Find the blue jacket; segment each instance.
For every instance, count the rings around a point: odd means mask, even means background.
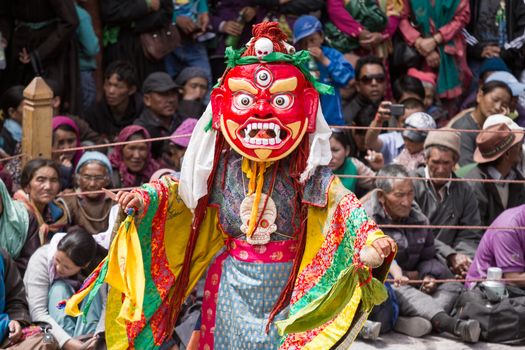
[[[342,53],[335,49],[325,46],[321,46],[324,55],[330,60],[330,64],[326,67],[316,61],[319,70],[320,76],[319,80],[323,83],[333,86],[335,91],[334,95],[321,95],[321,105],[324,116],[329,125],[345,125],[342,109],[341,98],[339,91],[339,87],[344,87],[354,78],[355,74],[353,66],[347,61],[345,59]]]
[[[79,20],[79,25],[77,28],[76,33],[79,44],[79,65],[80,71],[96,70],[96,58],[95,58],[99,51],[99,43],[92,24],[91,17],[87,11],[78,5],[75,6]]]

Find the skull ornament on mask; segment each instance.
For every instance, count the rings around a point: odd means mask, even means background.
[[[259,220],[259,224],[256,228],[251,237],[247,237],[247,243],[254,245],[262,245],[267,244],[270,240],[271,236],[277,229],[275,222],[277,215],[276,206],[273,200],[265,194],[262,194],[259,203],[258,211],[259,215],[257,219]],[[241,231],[246,234],[248,230],[250,216],[252,208],[256,195],[254,194],[245,198],[242,202],[240,208],[240,215],[242,222]],[[264,207],[266,201],[266,207],[260,218],[260,214]]]
[[[300,143],[306,133],[315,131],[315,123],[319,98],[318,93],[312,86],[296,66],[286,63],[258,63],[237,66],[228,71],[223,80],[223,84],[212,91],[211,100],[213,115],[213,127],[221,131],[227,141],[233,149],[246,158],[256,161],[272,161],[284,158],[292,152]]]
[[[256,55],[258,59],[263,59],[261,58],[273,52],[273,44],[271,40],[267,38],[261,38],[256,41],[254,46]]]

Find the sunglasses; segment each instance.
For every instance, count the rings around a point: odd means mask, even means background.
[[[365,75],[361,77],[360,77],[359,81],[365,84],[370,84],[374,80],[378,83],[384,83],[386,79],[384,74],[377,74],[373,75]]]

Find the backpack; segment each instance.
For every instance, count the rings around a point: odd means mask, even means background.
[[[514,286],[506,286],[508,296],[502,298],[498,301],[493,302],[489,301],[494,299],[486,289],[479,283],[474,289],[463,291],[456,302],[455,309],[456,316],[461,319],[475,319],[480,323],[481,329],[481,338],[483,341],[508,344],[518,344],[525,343],[525,290],[519,288]]]

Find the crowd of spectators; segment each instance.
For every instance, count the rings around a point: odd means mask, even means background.
[[[455,301],[465,288],[475,288],[478,283],[436,283],[438,279],[486,278],[489,267],[501,267],[504,277],[523,279],[513,284],[523,288],[525,281],[525,239],[523,220],[525,213],[524,147],[525,107],[525,0],[388,0],[384,1],[302,0],[257,1],[239,0],[75,0],[2,1],[0,5],[0,86],[0,158],[10,158],[0,163],[0,322],[0,340],[21,341],[20,329],[35,321],[52,324],[51,332],[62,349],[86,348],[79,336],[93,346],[98,339],[84,337],[100,331],[104,300],[96,300],[84,323],[67,317],[53,305],[72,294],[89,271],[105,254],[115,217],[114,201],[103,189],[136,187],[163,174],[178,175],[191,132],[206,108],[211,88],[225,70],[225,47],[241,48],[251,36],[251,25],[267,20],[276,21],[296,49],[310,51],[309,70],[318,80],[335,87],[335,94],[321,96],[322,112],[332,128],[330,143],[333,156],[329,166],[347,188],[359,195],[367,212],[379,224],[400,224],[400,228],[384,229],[397,242],[399,251],[390,275],[396,282],[389,286],[388,313],[374,312],[362,336],[371,338],[391,329],[413,336],[446,331],[469,343],[478,341],[480,332],[477,320],[462,320],[453,313]],[[19,157],[23,135],[24,87],[36,76],[42,76],[53,93],[52,145],[53,159],[32,159],[23,168]],[[162,59],[154,60],[143,51],[142,36],[164,28],[172,23],[180,33],[180,45]],[[90,151],[67,151],[74,147],[133,141],[129,143]],[[176,335],[180,348],[196,343],[189,333]],[[412,285],[408,280],[424,280]],[[498,229],[513,224],[516,228]],[[162,141],[147,140],[162,137]]]

